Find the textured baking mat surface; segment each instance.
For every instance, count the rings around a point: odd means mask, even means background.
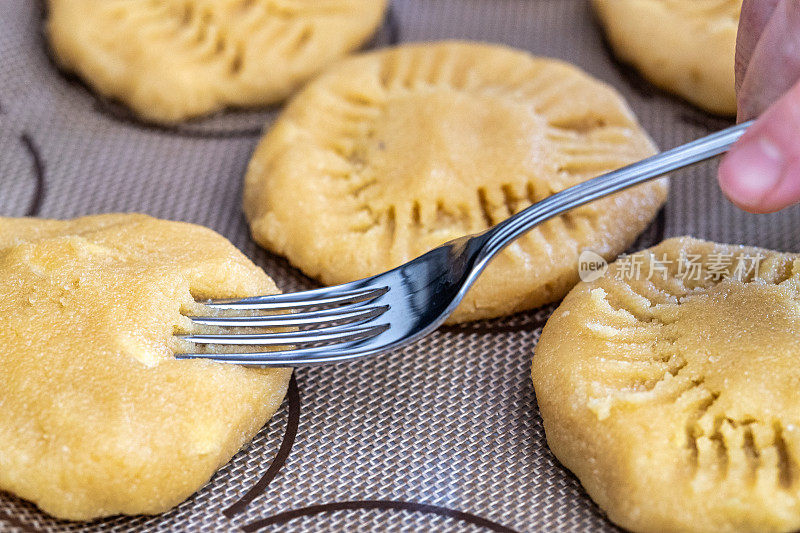
[[[411,532],[440,531],[615,531],[571,474],[561,467],[548,450],[529,375],[531,355],[550,307],[506,319],[445,328],[406,350],[350,365],[297,370],[284,406],[255,439],[188,501],[162,516],[117,517],[86,524],[56,521],[9,494],[0,494],[0,531],[190,530],[339,531]],[[229,112],[171,129],[142,125],[118,105],[97,99],[81,82],[56,70],[42,38],[43,5],[37,0],[1,0],[0,5],[0,215],[63,218],[106,212],[142,212],[158,217],[199,223],[219,231],[265,269],[286,292],[314,286],[284,261],[259,249],[250,239],[240,209],[241,177],[265,123],[267,128],[278,111]],[[672,147],[728,125],[728,120],[708,116],[658,91],[612,60],[585,0],[395,0],[384,25],[369,48],[399,42],[456,38],[503,43],[574,63],[622,91],[660,147]],[[714,164],[706,164],[675,174],[669,204],[635,246],[649,246],[664,237],[687,234],[719,241],[751,244],[788,251],[800,251],[798,208],[765,217],[742,214],[724,200],[713,181]]]

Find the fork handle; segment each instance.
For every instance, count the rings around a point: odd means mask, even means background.
[[[536,203],[519,213],[505,220],[481,236],[486,241],[482,247],[481,261],[483,266],[513,241],[536,226],[567,211],[661,176],[675,170],[683,168],[717,156],[725,152],[740,138],[754,121],[748,121],[656,155],[606,174],[591,179],[564,190]]]

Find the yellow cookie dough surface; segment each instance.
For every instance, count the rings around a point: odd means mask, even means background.
[[[274,413],[284,397],[290,374],[288,369],[260,370],[205,362],[175,360],[174,332],[189,331],[190,325],[182,313],[202,311],[194,299],[241,297],[278,292],[273,282],[220,235],[196,225],[163,221],[140,215],[100,215],[65,221],[0,218],[0,488],[32,502],[58,518],[82,520],[117,514],[160,513],[178,504],[198,489],[251,438]]]
[[[735,88],[735,45],[742,0],[592,0],[615,53],[624,61],[632,64],[655,84],[710,112],[725,115],[735,115],[737,110]]]
[[[800,255],[718,244],[681,237],[617,262],[602,279],[579,284],[567,297],[545,326],[533,359],[533,381],[549,444],[558,459],[576,474],[593,499],[622,527],[638,532],[741,532],[796,531],[800,526],[800,330]]]
[[[279,102],[331,62],[364,43],[379,26],[387,0],[49,0],[47,32],[57,60],[65,68],[78,74],[102,94],[123,101],[142,117],[152,121],[170,123],[206,114],[231,106],[255,106]]]
[[[496,45],[460,42],[406,45],[345,60],[312,82],[290,104],[256,150],[246,175],[244,205],[255,240],[285,257],[309,275],[332,285],[386,271],[454,238],[484,230],[557,191],[653,154],[655,148],[617,91],[568,64]],[[558,300],[577,282],[577,256],[586,247],[610,258],[623,251],[648,224],[666,198],[667,183],[658,181],[600,201],[544,224],[510,246],[487,269],[450,320],[458,322],[508,314]]]

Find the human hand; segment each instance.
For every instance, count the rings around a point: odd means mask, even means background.
[[[736,60],[736,82],[740,122],[761,116],[721,162],[718,175],[721,188],[732,202],[748,212],[761,213],[777,211],[800,201],[800,82],[800,0],[744,0],[737,41]]]

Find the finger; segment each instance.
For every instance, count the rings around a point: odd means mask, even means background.
[[[800,77],[800,3],[796,0],[779,0],[753,51],[738,94],[739,112],[739,120],[747,120],[757,116],[794,85]]]
[[[719,169],[719,180],[722,190],[732,202],[747,211],[758,213],[774,212],[800,201],[800,145],[797,141],[800,137],[800,83],[798,83],[760,118],[731,150],[723,160]]]
[[[761,36],[777,5],[780,0],[744,0],[741,11],[736,47],[736,90],[739,91],[752,55]]]

